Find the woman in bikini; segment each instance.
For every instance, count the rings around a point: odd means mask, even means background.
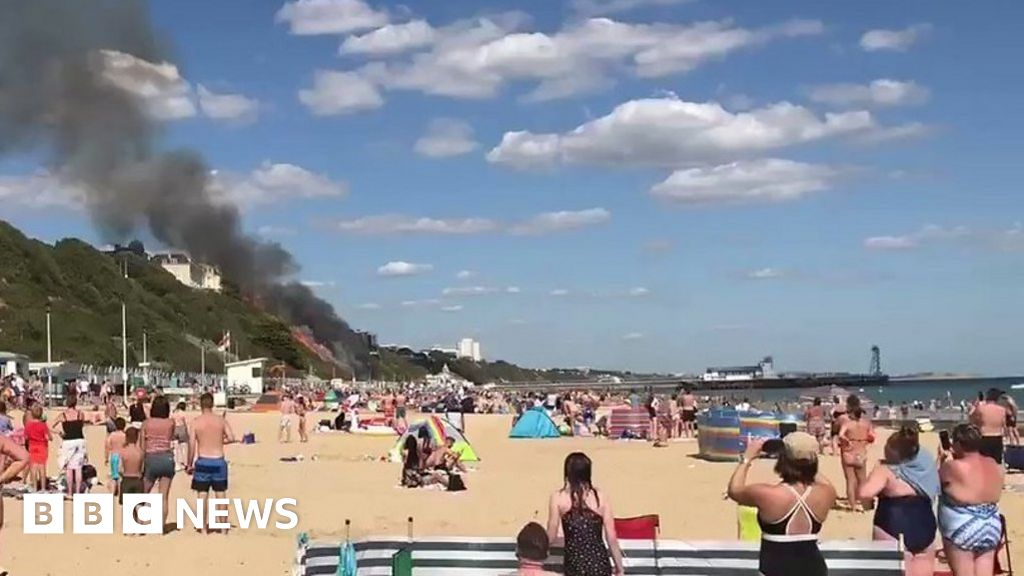
[[[189,433],[188,431],[186,409],[187,407],[185,402],[179,402],[176,407],[172,417],[174,424],[174,431],[176,470],[184,470],[188,464]]]
[[[847,502],[851,510],[858,512],[864,512],[863,504],[858,500],[859,487],[866,482],[867,446],[873,441],[871,424],[864,416],[863,411],[858,402],[858,406],[848,409],[847,420],[842,426],[839,433],[839,444],[842,467],[846,483]]]
[[[815,397],[812,406],[808,407],[805,412],[805,417],[808,433],[815,437],[819,444],[819,454],[823,454],[826,429],[825,422],[825,411],[820,397]]]

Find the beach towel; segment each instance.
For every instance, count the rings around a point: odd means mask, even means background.
[[[340,559],[335,576],[357,576],[357,564],[355,548],[351,542],[347,542],[341,545],[340,554]]]
[[[934,500],[941,490],[937,467],[935,461],[930,454],[923,450],[919,450],[916,456],[898,465],[889,465],[895,476],[908,484],[921,495]]]

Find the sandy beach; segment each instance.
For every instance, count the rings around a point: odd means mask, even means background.
[[[0,564],[16,576],[58,576],[101,569],[108,576],[211,574],[219,576],[289,575],[298,531],[308,531],[313,538],[344,538],[344,519],[351,519],[353,536],[405,534],[407,517],[414,516],[417,535],[513,536],[525,522],[535,519],[545,522],[547,495],[560,486],[562,461],[568,452],[580,450],[590,455],[595,465],[595,483],[609,495],[617,516],[660,513],[664,538],[731,539],[736,536],[735,505],[722,498],[733,464],[709,463],[693,457],[697,442],[676,442],[660,450],[641,442],[615,442],[602,439],[508,440],[509,416],[469,416],[466,434],[482,460],[466,480],[469,491],[458,493],[399,489],[399,465],[379,461],[396,439],[342,434],[312,434],[309,444],[277,444],[277,414],[228,414],[236,434],[255,432],[257,444],[229,446],[230,497],[261,498],[292,497],[298,499],[299,528],[293,531],[234,531],[226,535],[200,535],[190,530],[159,536],[24,535],[22,528],[22,504],[14,498],[5,498],[5,520],[0,539]],[[824,539],[870,538],[871,514],[832,512],[823,528]],[[1011,540],[1024,537],[1024,494],[1006,492],[1000,507],[1011,523]],[[86,430],[91,460],[102,463],[104,428],[90,425]],[[842,491],[838,458],[824,457],[824,470]],[[171,496],[190,497],[188,476],[181,472],[175,478]],[[772,480],[769,461],[753,466],[751,479]],[[936,433],[923,436],[930,451],[938,444]],[[280,462],[279,457],[305,455],[303,462]],[[1014,549],[1014,564],[1024,566],[1020,545]],[[50,473],[56,466],[56,446],[51,446]],[[70,503],[66,503],[67,527],[70,532]],[[880,443],[875,443],[873,456],[879,455]]]

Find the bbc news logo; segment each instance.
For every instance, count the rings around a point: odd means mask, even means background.
[[[233,511],[237,528],[267,530],[272,526],[280,530],[292,530],[298,525],[297,500],[290,498],[254,500],[245,500],[237,498],[211,498],[202,500],[171,499],[170,503],[174,510],[173,518],[179,531],[191,525],[195,529],[227,530],[233,528],[231,521]],[[113,494],[75,494],[71,503],[72,534],[114,534],[114,519],[118,515]],[[164,504],[161,494],[124,494],[120,513],[122,534],[163,534]],[[25,534],[65,534],[65,517],[64,496],[60,494],[24,494],[23,525]]]

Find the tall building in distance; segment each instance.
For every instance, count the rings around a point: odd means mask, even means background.
[[[480,343],[470,338],[463,338],[458,343],[456,347],[458,358],[468,358],[478,362],[482,360],[482,356],[481,352]]]
[[[194,260],[186,254],[170,252],[156,254],[151,258],[152,262],[159,265],[174,276],[180,283],[196,289],[209,290],[221,292],[221,274],[215,267],[198,262]]]

